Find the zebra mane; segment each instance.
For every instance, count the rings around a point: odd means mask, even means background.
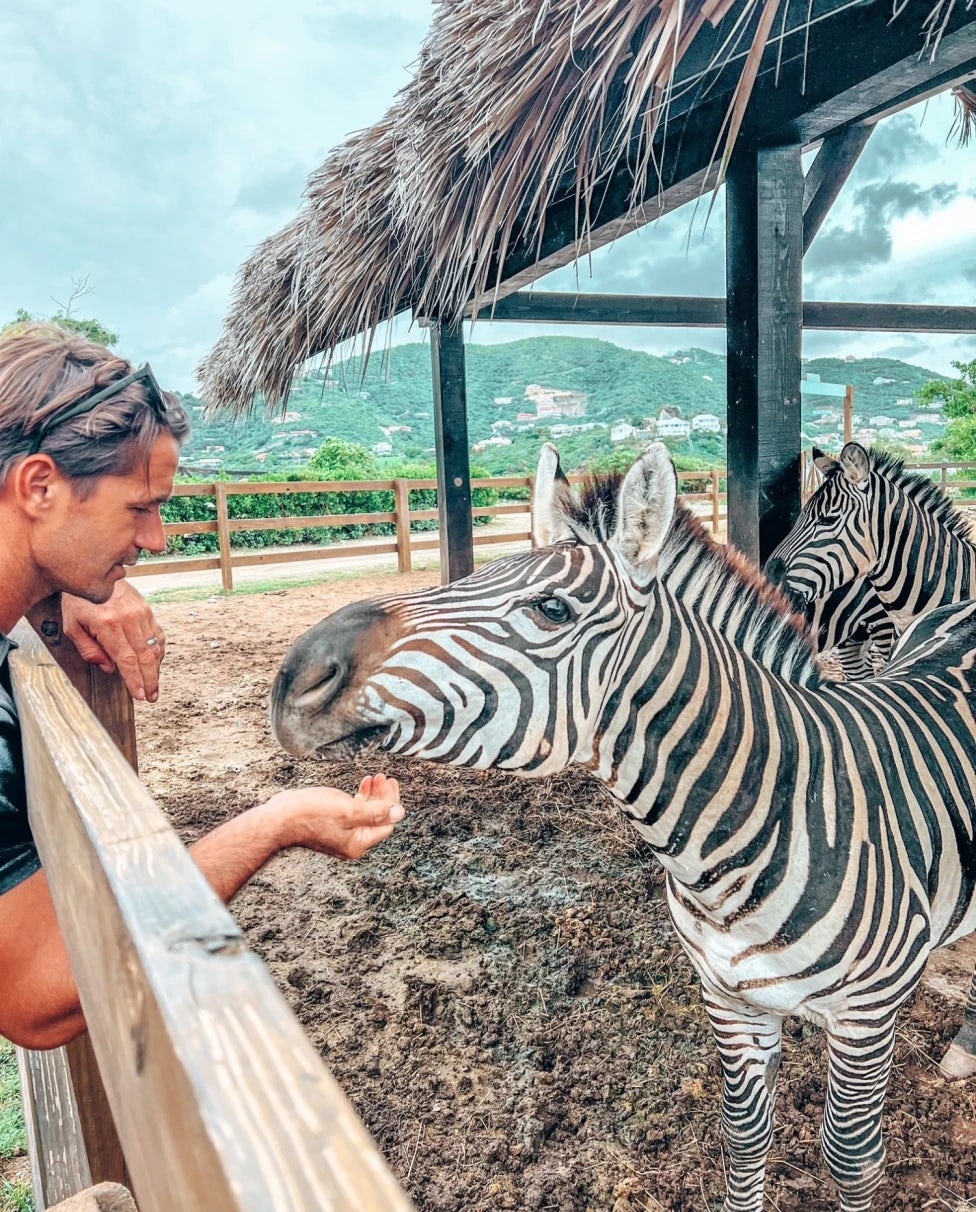
[[[788,681],[809,686],[819,683],[819,673],[805,619],[794,612],[785,596],[762,576],[761,572],[736,549],[716,542],[679,498],[673,523],[660,557],[658,574],[673,592],[744,651]],[[613,538],[622,473],[609,473],[588,477],[575,491],[566,483],[556,485],[556,507],[578,544],[602,544]]]
[[[891,453],[876,447],[869,447],[868,452],[872,470],[904,492],[924,513],[952,535],[969,545],[973,544],[973,535],[969,524],[961,513],[955,509],[951,501],[931,479],[923,473],[906,469],[904,461]]]
[[[613,536],[616,522],[619,491],[623,478],[623,472],[590,475],[574,490],[567,480],[557,481],[555,488],[555,501],[558,512],[571,531],[576,542],[583,544],[595,544],[607,541]]]

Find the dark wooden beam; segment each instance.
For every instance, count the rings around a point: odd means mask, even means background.
[[[803,251],[805,255],[858,159],[874,129],[874,125],[858,124],[826,137],[805,176],[803,206]]]
[[[803,177],[800,144],[767,149],[740,144],[732,157],[727,185],[727,296],[728,506],[729,540],[757,564],[764,560],[791,527],[800,507],[800,403],[802,271],[802,207]]]
[[[464,343],[462,326],[448,326],[435,321],[430,323],[433,380],[434,426],[437,471],[441,572],[442,583],[448,583],[470,574],[474,570],[472,509],[468,439]]]
[[[725,298],[678,296],[640,296],[616,294],[522,291],[498,300],[492,311],[482,313],[482,319],[504,321],[627,325],[651,325],[685,327],[724,327],[726,318]]]
[[[803,327],[809,329],[882,332],[897,331],[915,333],[976,333],[976,306],[915,304],[837,302],[805,301],[803,305]]]
[[[483,317],[492,321],[720,328],[726,325],[726,302],[724,298],[680,296],[637,296],[613,294],[525,291],[498,300],[492,313]],[[905,304],[809,301],[802,304],[802,328],[846,331],[976,333],[976,307],[959,305]]]
[[[944,89],[970,78],[976,70],[976,9],[957,5],[951,12],[934,62],[923,50],[918,5],[910,5],[892,21],[889,0],[876,0],[866,5],[848,6],[811,26],[808,38],[800,32],[780,44],[778,37],[770,43],[744,119],[741,138],[758,146],[795,141],[807,147],[850,125],[872,120],[907,105],[936,88]],[[714,153],[728,109],[734,70],[701,76],[700,88],[686,81],[684,96],[672,102],[667,131],[656,138],[648,179],[635,192],[632,161],[624,162],[601,186],[592,204],[592,225],[586,248],[595,249],[704,194],[716,183]],[[576,258],[578,204],[571,181],[563,196],[548,208],[540,237],[533,232],[510,250],[501,267],[488,276],[495,289],[480,305],[490,306],[492,298],[512,293]]]

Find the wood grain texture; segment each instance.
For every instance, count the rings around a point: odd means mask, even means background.
[[[434,425],[437,469],[439,521],[442,582],[449,583],[469,575],[474,570],[471,485],[466,398],[466,379],[463,330],[460,325],[452,327],[438,323],[430,326],[433,381]]]
[[[18,1063],[36,1212],[41,1212],[92,1185],[92,1179],[87,1157],[82,1127],[76,1104],[66,1049],[59,1048],[43,1052],[18,1050]]]
[[[141,784],[33,633],[21,627],[11,667],[22,726],[32,822],[76,975],[95,1052],[119,1130],[140,1212],[273,1212],[367,1212],[410,1207],[365,1130],[297,1024],[267,973]]]

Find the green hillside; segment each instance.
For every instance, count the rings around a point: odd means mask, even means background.
[[[466,346],[470,441],[473,446],[495,436],[497,442],[476,455],[493,473],[521,472],[533,469],[540,441],[550,436],[552,425],[573,426],[572,432],[557,435],[567,465],[579,465],[612,448],[608,428],[616,422],[639,423],[643,417],[657,418],[663,408],[686,421],[706,412],[725,420],[725,357],[696,348],[663,357],[623,348],[603,340],[567,336],[530,338],[502,344]],[[427,343],[411,343],[373,354],[364,372],[360,358],[353,358],[328,372],[313,370],[294,388],[285,414],[268,418],[260,407],[247,421],[207,420],[198,399],[183,397],[192,414],[195,429],[185,453],[185,464],[202,472],[298,470],[326,437],[337,437],[371,449],[384,442],[396,459],[429,460],[434,445],[430,353]],[[880,414],[902,421],[916,412],[913,397],[923,383],[940,376],[924,368],[889,359],[824,359],[806,361],[805,370],[830,383],[852,383],[856,389],[856,412],[866,418]],[[724,435],[694,433],[688,438],[668,440],[676,455],[712,462],[724,459]],[[841,400],[804,395],[804,439],[830,441],[829,424],[814,410],[841,406]],[[533,385],[548,391],[572,393],[578,415],[537,417]]]

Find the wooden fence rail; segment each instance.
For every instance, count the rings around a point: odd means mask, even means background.
[[[66,1050],[21,1056],[38,1212],[94,1182],[120,1180],[132,1187],[140,1212],[409,1212],[411,1206],[344,1096],[323,1065],[268,973],[120,752],[34,631],[23,622],[10,663],[23,737],[30,819],[76,976],[98,1073],[78,1082],[84,1066]],[[57,642],[57,624],[48,616],[45,638]]]
[[[314,560],[388,554],[396,556],[398,572],[411,571],[413,553],[437,549],[440,540],[411,533],[411,522],[438,520],[437,509],[411,509],[410,493],[422,490],[437,490],[435,479],[398,479],[369,481],[247,482],[243,481],[177,485],[173,496],[205,496],[215,500],[215,518],[164,524],[166,535],[217,534],[219,554],[140,561],[128,574],[138,576],[220,569],[223,589],[232,592],[234,568]],[[231,518],[229,502],[233,496],[276,496],[302,494],[330,495],[355,492],[390,492],[395,504],[391,511]],[[244,531],[308,529],[384,523],[395,526],[395,534],[387,540],[244,551],[233,546],[232,535]],[[720,488],[727,475],[726,469],[715,469],[678,473],[683,501],[690,503],[715,536],[721,533],[727,521],[727,495]],[[525,529],[495,534],[474,533],[474,546],[531,541],[530,501],[508,501],[472,508],[473,517],[526,516]],[[948,495],[976,487],[976,479],[958,479],[959,472],[976,471],[976,463],[921,462],[909,465],[912,470],[929,471]],[[473,478],[472,488],[532,490],[533,477]],[[804,499],[820,480],[807,451],[801,456],[801,481]],[[569,480],[579,482],[583,477],[573,475]]]
[[[215,518],[163,524],[167,537],[215,533],[219,539],[217,555],[144,560],[128,571],[130,576],[151,575],[220,569],[223,590],[232,592],[234,568],[312,560],[388,554],[396,555],[398,572],[411,571],[413,553],[439,548],[438,537],[421,537],[411,532],[411,522],[438,520],[438,510],[410,508],[411,492],[437,489],[436,479],[400,479],[368,481],[224,482],[176,485],[174,497],[210,496],[215,502]],[[229,501],[233,496],[332,495],[358,492],[392,492],[395,506],[391,511],[231,518]],[[312,529],[388,523],[395,527],[395,534],[387,540],[256,551],[234,549],[231,536],[244,531]],[[683,491],[684,501],[709,504],[703,518],[717,534],[725,520],[725,494],[720,491],[723,470],[679,473],[682,485],[701,485],[700,489]],[[472,508],[473,517],[525,516],[525,529],[501,534],[474,533],[474,546],[531,541],[530,501],[506,501]],[[532,490],[533,477],[473,478],[472,488]],[[569,480],[578,482],[583,476],[571,476]]]

